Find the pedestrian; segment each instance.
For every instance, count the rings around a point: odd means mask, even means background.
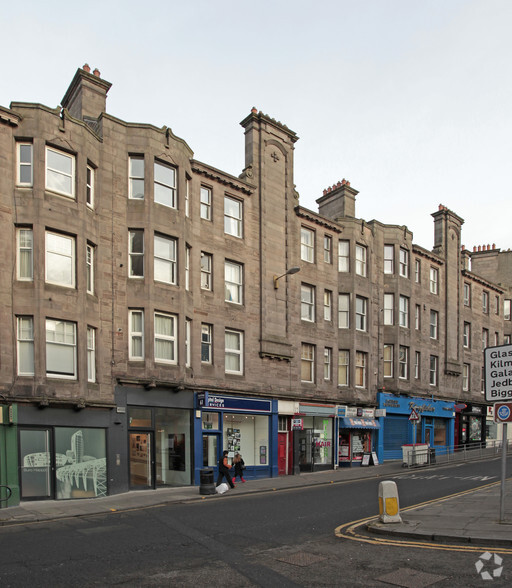
[[[242,483],[245,483],[245,480],[243,476],[243,471],[244,471],[246,467],[244,461],[242,457],[239,453],[236,453],[234,459],[233,464],[234,462],[234,475],[233,480],[236,480],[237,477],[240,477]]]
[[[231,488],[236,487],[231,478],[230,472],[231,466],[228,462],[228,452],[229,451],[225,450],[218,464],[218,470],[217,487],[221,484],[223,478],[225,478]]]

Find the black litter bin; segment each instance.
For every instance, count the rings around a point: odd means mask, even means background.
[[[435,448],[429,448],[429,463],[431,464],[435,464],[436,462],[436,453]]]
[[[210,468],[200,469],[200,484],[199,493],[202,495],[206,495],[215,494],[216,492],[214,480],[214,470]]]

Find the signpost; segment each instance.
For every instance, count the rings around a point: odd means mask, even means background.
[[[416,444],[416,426],[417,424],[420,420],[420,416],[417,411],[413,408],[412,407],[409,419],[413,424],[413,450],[414,452],[414,447]]]
[[[512,402],[505,402],[508,400],[512,401],[512,345],[501,345],[503,346],[488,347],[484,349],[485,375],[485,397],[486,401],[495,403],[494,409],[495,421],[502,424],[502,453],[500,511],[500,522],[504,522],[505,516],[505,490],[506,468],[507,444],[507,422],[512,421]]]

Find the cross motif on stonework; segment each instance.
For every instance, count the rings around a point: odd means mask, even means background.
[[[276,162],[280,159],[277,153],[275,151],[271,154],[271,158],[272,158],[274,162]]]

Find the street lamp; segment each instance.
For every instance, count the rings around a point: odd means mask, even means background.
[[[291,275],[296,273],[300,271],[300,267],[296,266],[292,267],[287,271],[283,274],[279,276],[275,275],[273,277],[274,284],[274,288],[277,289],[279,288],[278,280],[283,277],[287,275]]]

